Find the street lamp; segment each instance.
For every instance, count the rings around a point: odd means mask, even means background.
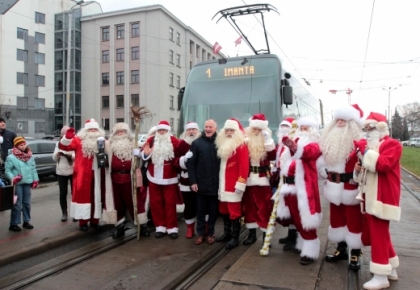
[[[353,91],[349,88],[346,90],[329,90],[330,93],[335,94],[338,92],[345,92],[348,96],[348,104],[351,105],[351,95]]]
[[[399,87],[393,87],[395,88],[389,87],[387,88],[382,88],[383,90],[388,91],[388,114],[387,118],[388,118],[390,133],[391,138],[392,136],[392,125],[391,118],[390,101],[391,91],[395,90]],[[401,86],[401,85],[402,84],[398,85]]]

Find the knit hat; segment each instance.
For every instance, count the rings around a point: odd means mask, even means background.
[[[161,121],[160,121],[156,127],[156,131],[161,129],[165,130],[170,131],[171,129],[170,125],[168,121],[163,120]]]
[[[319,129],[319,125],[314,119],[307,117],[302,117],[298,119],[297,123],[298,127],[305,126],[309,126],[318,131]]]
[[[354,105],[347,105],[338,109],[334,110],[333,116],[334,120],[338,119],[342,119],[346,121],[353,120],[360,125],[363,125],[363,112],[357,104],[352,104]]]
[[[88,119],[85,123],[84,129],[88,130],[89,129],[99,129],[99,126],[97,122],[92,118],[93,119]]]
[[[243,133],[244,131],[243,127],[240,122],[236,119],[235,118],[231,118],[225,121],[224,129],[228,129],[239,130]]]
[[[258,128],[259,129],[263,130],[267,129],[268,125],[268,121],[266,119],[265,115],[261,113],[259,113],[254,115],[249,119],[249,123],[250,127]]]
[[[377,130],[382,132],[388,130],[387,120],[385,115],[379,113],[373,112],[371,112],[369,116],[366,119],[364,123],[366,125],[371,124],[375,125]]]
[[[6,122],[4,118],[0,117],[0,122]]]
[[[123,122],[118,122],[120,123],[115,123],[113,127],[112,133],[114,134],[118,131],[120,130],[124,130],[128,133],[130,131],[129,126],[128,124]]]
[[[13,141],[14,146],[17,147],[21,144],[24,143],[26,144],[26,139],[25,141],[24,137],[20,136],[16,137],[15,137]]]
[[[185,131],[189,129],[195,129],[200,130],[198,124],[195,122],[188,122],[184,127],[184,129]]]
[[[64,125],[61,130],[61,132],[60,130],[61,136],[65,135],[66,132],[70,127],[66,125]]]
[[[294,120],[294,118],[290,117],[288,117],[284,119],[280,124],[280,126],[282,125],[286,125],[290,127],[291,129],[292,125],[292,124]]]

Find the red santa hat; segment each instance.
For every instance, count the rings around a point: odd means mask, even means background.
[[[240,122],[236,119],[235,118],[231,118],[227,120],[226,121],[223,129],[231,129],[241,131],[243,134],[244,130],[244,129]]]
[[[298,119],[297,123],[298,127],[305,126],[309,126],[316,130],[319,130],[319,125],[314,119],[307,117],[302,117]]]
[[[371,124],[375,126],[377,130],[382,132],[388,130],[387,120],[385,115],[379,113],[373,112],[371,112],[369,116],[366,119],[364,123],[365,125],[369,125]]]
[[[334,110],[333,117],[335,120],[340,119],[347,120],[345,121],[353,120],[357,123],[361,125],[363,125],[363,112],[360,107],[356,104],[352,104],[354,105],[348,105]]]
[[[289,117],[285,118],[280,124],[280,126],[282,125],[286,125],[290,127],[292,127],[292,123],[296,120],[293,119],[295,118]]]
[[[170,125],[168,121],[163,120],[161,121],[160,121],[156,127],[156,131],[162,129],[169,131],[171,130],[171,129]]]
[[[249,119],[249,123],[250,127],[259,128],[257,129],[266,130],[268,127],[268,122],[266,119],[265,115],[261,113],[257,113],[259,114],[256,114]]]
[[[198,124],[195,122],[188,122],[184,127],[184,129],[185,131],[189,129],[195,129],[200,130]]]
[[[99,129],[99,125],[97,121],[96,120],[92,118],[93,119],[90,119],[86,120],[84,127],[84,129],[88,130],[89,129]]]

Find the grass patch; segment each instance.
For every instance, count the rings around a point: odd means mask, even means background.
[[[415,174],[415,175],[420,176],[420,148],[412,147],[404,147],[403,150],[401,160],[400,159],[401,166]]]

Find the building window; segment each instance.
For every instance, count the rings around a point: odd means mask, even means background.
[[[109,27],[103,27],[102,30],[102,41],[109,41]]]
[[[123,108],[124,106],[124,96],[122,95],[116,95],[116,107],[119,108]]]
[[[131,26],[131,36],[134,37],[138,37],[139,35],[139,23],[133,23]]]
[[[28,133],[28,121],[17,121],[16,124],[16,133]]]
[[[63,33],[61,32],[57,32],[59,33],[55,33],[55,48],[61,48],[65,47],[63,45],[64,40],[63,42]]]
[[[109,73],[102,73],[102,85],[109,85]]]
[[[29,85],[28,84],[28,75],[27,73],[23,73],[17,72],[17,84]]]
[[[170,118],[170,127],[173,128],[174,128],[174,118]]]
[[[176,44],[180,45],[180,33],[176,33]]]
[[[35,63],[38,64],[45,64],[45,54],[43,53],[35,52]]]
[[[55,15],[55,30],[62,30],[63,28],[63,20],[64,14],[58,14],[60,15]]]
[[[107,130],[108,132],[109,128],[109,118],[105,118],[104,120],[103,118],[103,124],[104,130]]]
[[[191,60],[190,63],[190,70],[191,70],[193,66]]]
[[[18,39],[22,39],[26,41],[27,41],[28,34],[28,30],[20,28],[17,28],[17,37]]]
[[[45,34],[37,32],[35,32],[35,41],[36,43],[45,44]]]
[[[179,76],[177,76],[177,88],[180,89],[181,77]]]
[[[139,70],[132,70],[131,73],[131,83],[139,83]]]
[[[45,87],[45,76],[39,75],[35,75],[35,86],[41,87]]]
[[[173,64],[174,60],[174,53],[171,49],[169,52],[169,63]]]
[[[116,83],[119,84],[124,84],[124,72],[122,71],[118,72],[116,74],[117,79]]]
[[[131,50],[131,56],[132,60],[137,59],[139,59],[139,48],[138,46],[136,47],[132,47]]]
[[[17,60],[23,61],[26,62],[28,61],[28,51],[19,49],[17,49]]]
[[[35,98],[35,109],[38,110],[45,110],[45,99],[43,98]]]
[[[105,109],[109,108],[109,96],[102,96],[102,108]]]
[[[116,123],[123,123],[124,122],[124,118],[116,118]]]
[[[124,49],[122,48],[120,48],[116,50],[116,61],[124,61]]]
[[[26,109],[24,110],[28,109],[28,97],[17,97],[17,109]]]
[[[134,106],[139,106],[139,94],[131,94],[131,104]]]
[[[192,41],[190,41],[190,54],[193,54],[194,48],[194,42]]]
[[[174,31],[173,28],[170,27],[169,30],[169,40],[173,41],[173,35]]]
[[[45,24],[45,14],[39,13],[40,12],[35,12],[35,23],[38,23]]]
[[[174,74],[173,73],[169,73],[170,75],[169,84],[171,87],[175,86],[173,85],[174,81]]]
[[[178,100],[177,104],[178,104],[177,110],[180,111],[182,103],[182,99],[180,95],[178,95]]]
[[[116,28],[117,34],[116,35],[117,39],[123,39],[124,37],[124,25],[120,25],[116,26]]]
[[[176,57],[177,59],[177,66],[180,67],[180,62],[181,60],[180,59],[181,57],[178,53]]]
[[[172,110],[176,109],[174,107],[174,96],[170,96],[170,109]]]
[[[102,62],[105,63],[109,63],[109,50],[103,50],[102,53]]]

